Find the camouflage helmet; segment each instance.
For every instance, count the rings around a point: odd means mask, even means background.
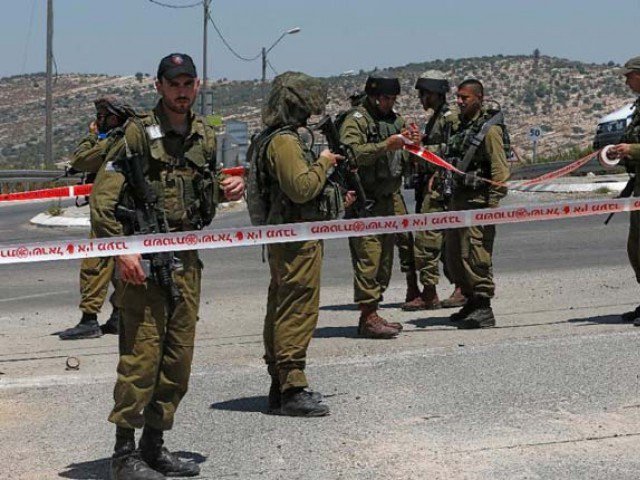
[[[98,98],[94,102],[95,107],[97,112],[105,111],[121,118],[126,118],[135,114],[131,106],[122,101],[119,97],[111,95]]]
[[[262,118],[265,125],[273,127],[288,125],[297,126],[304,125],[307,119],[312,115],[322,114],[325,110],[327,99],[327,86],[320,80],[300,72],[289,71],[275,77],[267,101],[262,110]]]
[[[420,75],[415,84],[415,89],[420,90],[424,90],[442,94],[448,93],[450,89],[450,86],[448,81],[443,73],[437,70],[429,70]]]

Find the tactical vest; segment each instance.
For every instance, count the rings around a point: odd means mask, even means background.
[[[208,132],[200,118],[193,119],[192,130],[198,135],[191,135],[195,142],[179,158],[168,154],[163,144],[163,135],[159,125],[152,116],[143,116],[131,120],[142,133],[145,140],[145,176],[156,193],[159,202],[163,207],[170,230],[181,231],[199,229],[210,224],[215,214],[216,205],[219,201],[216,171],[215,144],[212,132]]]
[[[459,129],[450,136],[447,145],[447,156],[449,160],[454,160],[459,164],[471,146],[474,139],[488,120],[498,113],[499,111],[483,109],[477,119],[464,126],[460,125]],[[465,171],[486,178],[491,178],[491,166],[490,162],[481,162],[482,155],[475,154]],[[504,123],[495,124],[501,129],[504,149],[506,157],[511,156],[511,149],[510,138]]]
[[[375,191],[382,195],[386,195],[393,194],[399,189],[404,171],[405,163],[403,149],[391,152],[387,152],[377,157],[374,167],[361,167],[358,171],[365,191]],[[354,115],[359,112],[365,119],[367,124],[366,143],[378,143],[383,141],[393,135],[401,133],[404,122],[401,116],[395,115],[394,122],[376,121],[364,106],[354,107]]]
[[[277,135],[291,135],[297,140],[302,148],[305,161],[309,167],[318,159],[315,155],[302,140],[296,130],[289,126],[276,129],[267,128],[252,140],[247,156],[250,165],[246,188],[247,194],[247,202],[250,218],[253,225],[277,224],[303,222],[334,220],[340,217],[344,212],[341,194],[337,185],[328,179],[319,195],[310,201],[300,204],[293,202],[282,190],[267,165],[267,153],[270,142]]]
[[[640,143],[640,96],[634,103],[634,110],[630,124],[626,128],[622,137],[621,138],[620,143],[626,143],[635,144]]]

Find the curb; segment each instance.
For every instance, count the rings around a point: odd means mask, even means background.
[[[63,214],[55,216],[53,216],[47,213],[41,213],[30,219],[29,223],[41,227],[48,227],[52,228],[59,227],[73,227],[77,228],[90,229],[90,220],[88,214],[77,216],[71,216]],[[227,211],[235,210],[237,206],[244,204],[244,200],[241,200],[222,204],[218,207],[218,213],[223,213]],[[76,207],[68,207],[72,209]]]

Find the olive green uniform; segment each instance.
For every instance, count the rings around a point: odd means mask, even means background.
[[[265,359],[270,375],[279,382],[281,392],[294,388],[304,388],[309,385],[304,372],[306,361],[306,353],[318,320],[321,270],[323,254],[323,242],[312,240],[268,245],[268,257],[271,276],[264,327]],[[320,215],[316,199],[320,196],[327,180],[327,174],[332,165],[331,159],[322,156],[315,160],[311,152],[294,130],[286,130],[272,137],[266,152],[266,167],[271,180],[269,190],[271,201],[267,224],[281,224],[324,219],[313,215]]]
[[[455,284],[460,286],[463,295],[468,298],[477,297],[492,298],[496,289],[493,279],[492,257],[495,234],[495,225],[489,225],[447,230],[447,256],[448,268]],[[491,126],[466,171],[497,182],[506,182],[510,176],[504,148],[502,127],[497,125]],[[451,203],[451,210],[462,210],[492,208],[497,207],[501,198],[507,194],[507,188],[482,182],[475,188],[463,185],[459,174]],[[459,128],[449,139],[448,153],[452,157],[463,158],[472,138],[480,129],[486,120],[486,112],[482,110],[469,121],[461,120]]]
[[[640,182],[638,174],[640,173],[640,96],[635,103],[635,107],[632,119],[619,143],[627,143],[631,144],[631,156],[625,162],[628,170],[636,175],[635,179],[633,194],[634,197],[640,197]],[[630,212],[630,225],[628,237],[627,248],[628,257],[637,279],[640,284],[640,211],[635,210]]]
[[[440,230],[429,230],[415,232],[415,251],[416,267],[419,273],[419,280],[423,286],[436,286],[439,281],[439,263],[444,247],[444,232]],[[458,111],[453,112],[446,103],[433,113],[434,117],[429,121],[422,141],[429,151],[433,152],[442,157],[446,149],[446,142],[449,133],[456,130],[458,122]],[[422,203],[419,208],[420,213],[440,213],[447,209],[442,192],[442,169],[420,160],[420,169],[425,172],[424,176],[428,179],[424,182],[427,186]],[[444,275],[451,281],[448,272],[445,261]]]
[[[99,314],[106,299],[109,283],[112,281],[115,263],[112,257],[84,258],[81,263],[80,274],[80,288],[81,300],[78,308],[84,313],[91,314]],[[74,152],[71,164],[73,169],[95,175],[104,162],[108,151],[115,140],[115,136],[99,139],[96,134],[88,134],[80,143]],[[93,226],[90,233],[90,238],[95,238]],[[110,301],[113,305],[114,299],[112,294]]]
[[[195,332],[199,309],[202,265],[196,251],[173,252],[183,267],[173,271],[173,279],[182,296],[169,313],[167,292],[151,279],[141,286],[118,281],[116,300],[121,311],[120,334],[120,356],[114,393],[115,405],[109,417],[110,421],[123,428],[140,428],[145,425],[157,430],[169,430],[172,426],[176,409],[187,390],[194,348]],[[220,195],[217,181],[206,167],[215,153],[215,138],[213,130],[200,119],[191,114],[187,133],[183,134],[172,129],[165,116],[161,101],[151,114],[129,121],[125,128],[125,138],[130,154],[145,164],[145,177],[162,202],[170,231],[182,231],[193,230],[207,224],[215,213],[215,206]],[[117,158],[124,151],[121,144],[108,158],[98,175],[91,200],[91,213],[97,237],[119,236],[129,232],[116,218],[116,206],[132,196],[125,177],[119,170]],[[161,127],[162,137],[145,133],[149,126]],[[195,193],[210,192],[208,196]]]
[[[414,234],[411,232],[395,233],[395,244],[398,249],[400,264],[400,268],[403,273],[414,272],[416,271],[416,262],[414,252]],[[408,212],[404,198],[401,191],[398,191],[393,194],[394,210],[395,215],[406,215]]]
[[[405,124],[401,116],[393,112],[389,115],[381,116],[368,98],[345,119],[340,131],[341,141],[353,148],[359,173],[367,199],[374,202],[371,216],[390,216],[396,214],[394,206],[394,195],[399,192],[406,163],[406,153],[401,150],[393,152],[387,151],[385,140],[390,136],[401,132]],[[394,234],[386,234],[349,238],[351,257],[354,270],[354,299],[356,303],[375,306],[382,300],[382,296],[389,284],[393,265]]]

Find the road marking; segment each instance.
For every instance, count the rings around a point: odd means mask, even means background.
[[[15,297],[0,299],[0,303],[30,299],[34,298],[38,298],[57,295],[62,294],[70,293],[73,291],[67,290],[62,291],[58,291],[42,293]]]

